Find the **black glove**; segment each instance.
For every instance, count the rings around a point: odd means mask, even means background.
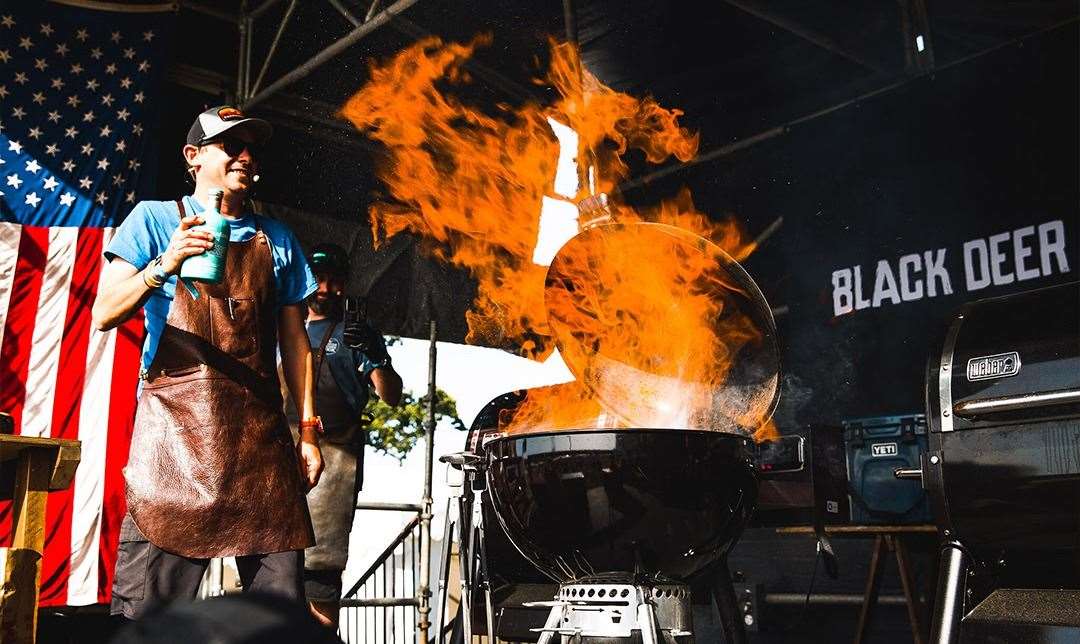
[[[343,328],[343,340],[348,347],[365,355],[373,364],[388,364],[390,359],[380,334],[364,321],[346,322]]]

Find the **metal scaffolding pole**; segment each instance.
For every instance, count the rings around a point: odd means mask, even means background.
[[[877,73],[886,73],[886,68],[858,53],[846,48],[824,35],[813,31],[777,13],[770,11],[764,6],[759,6],[746,0],[723,0],[728,4],[740,10],[783,29],[813,44]]]
[[[240,100],[245,100],[250,94],[251,81],[252,53],[254,37],[254,23],[255,19],[254,14],[244,17],[244,22],[246,26],[247,36],[244,44],[244,48],[241,53],[244,59],[244,84],[243,93],[240,97]]]
[[[362,24],[362,21],[354,16],[339,0],[328,0],[329,4],[335,9],[351,23],[352,23],[354,27]],[[373,3],[372,7],[377,6]]]
[[[297,4],[297,0],[291,0],[280,23],[264,60],[260,71],[251,90],[253,92],[257,91],[260,87],[285,30],[289,23],[295,10]]]
[[[250,39],[249,26],[246,16],[248,1],[242,0],[240,7],[240,15],[237,21],[239,33],[235,97],[228,102],[240,102],[244,97],[245,79],[247,71],[245,67],[245,63],[246,59],[244,53],[249,37]]]
[[[420,559],[420,584],[417,592],[419,601],[417,630],[419,643],[425,644],[429,641],[428,634],[430,623],[431,601],[430,581],[431,561],[432,478],[434,454],[434,438],[436,426],[436,400],[437,328],[435,320],[430,320],[430,331],[428,399],[426,433],[425,474],[422,504],[423,508],[420,517],[421,554]]]
[[[309,75],[321,65],[339,55],[373,31],[389,22],[393,16],[404,11],[414,4],[419,0],[399,0],[394,3],[335,42],[255,95],[244,101],[243,108],[249,109],[265,100],[283,88]]]

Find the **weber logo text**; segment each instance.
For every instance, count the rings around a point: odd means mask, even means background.
[[[971,358],[967,364],[967,380],[973,381],[1004,377],[1014,376],[1019,372],[1021,364],[1020,357],[1017,352],[1008,352],[989,356]]]
[[[896,443],[883,443],[872,445],[872,457],[896,456],[898,453],[898,448]]]

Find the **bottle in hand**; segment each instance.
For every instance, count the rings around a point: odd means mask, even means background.
[[[208,191],[209,201],[209,208],[198,214],[204,221],[193,229],[205,230],[213,234],[213,247],[202,253],[188,258],[182,264],[180,274],[181,279],[195,280],[213,284],[220,283],[224,276],[226,257],[230,234],[230,225],[220,211],[224,191],[219,188],[212,188]]]

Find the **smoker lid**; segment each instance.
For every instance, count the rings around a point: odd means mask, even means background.
[[[969,303],[957,315],[947,333],[941,357],[930,362],[928,385],[936,407],[953,413],[941,417],[944,431],[1065,414],[1074,417],[1080,412],[1080,284],[1073,282]]]
[[[631,426],[747,432],[767,422],[777,404],[780,361],[773,315],[760,290],[743,268],[714,243],[688,231],[661,223],[604,224],[585,230],[566,243],[551,262],[544,290],[549,323],[563,358],[578,380],[594,393],[605,409]]]

